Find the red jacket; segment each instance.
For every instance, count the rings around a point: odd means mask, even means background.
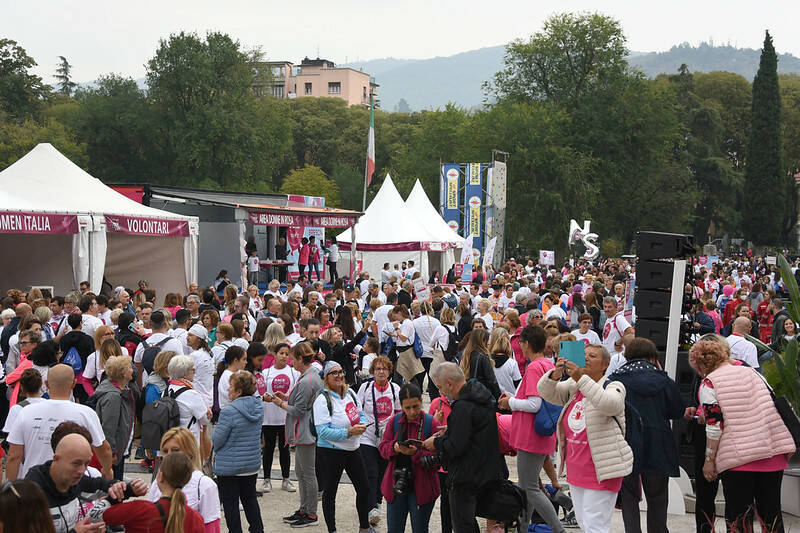
[[[388,420],[379,449],[381,456],[389,461],[381,483],[381,491],[387,502],[391,503],[395,496],[393,491],[395,462],[398,455],[394,450],[396,439],[394,431],[394,417],[399,417],[399,425],[400,431],[408,423],[407,435],[411,438],[416,438],[420,433],[420,425],[423,421],[424,413],[417,421],[408,422],[404,413],[398,413]],[[411,457],[414,487],[417,505],[423,505],[435,501],[439,496],[441,492],[437,469],[427,469],[422,466],[420,458],[425,455],[432,455],[429,451],[423,449]],[[434,419],[431,424],[431,434],[435,433],[440,426]],[[419,440],[426,440],[431,435],[423,434]]]

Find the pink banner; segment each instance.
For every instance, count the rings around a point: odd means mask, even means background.
[[[287,229],[287,240],[290,248],[290,252],[300,251],[301,246],[301,241],[304,235],[305,227],[298,227],[292,226]]]
[[[135,235],[170,237],[181,236],[185,237],[189,235],[189,221],[181,220],[160,219],[141,217],[130,217],[126,216],[105,214],[107,231],[115,233],[121,233]]]
[[[0,233],[41,234],[73,234],[78,233],[78,221],[76,215],[66,214],[35,213],[29,212],[0,212]]]
[[[304,215],[282,212],[284,211],[250,211],[249,216],[250,222],[255,225],[278,226],[315,227],[336,228],[350,227],[356,223],[356,217],[348,215]]]

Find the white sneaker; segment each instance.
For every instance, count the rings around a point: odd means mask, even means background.
[[[272,490],[271,479],[266,477],[263,481],[262,486],[262,492],[266,493],[270,493]]]
[[[368,516],[369,522],[371,526],[376,526],[380,523],[381,517],[381,512],[380,508],[372,508],[369,512]]]
[[[281,488],[283,491],[290,492],[295,492],[296,490],[295,485],[288,479],[284,479],[282,482]]]

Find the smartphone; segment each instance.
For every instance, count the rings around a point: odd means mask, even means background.
[[[585,343],[582,341],[559,341],[559,357],[563,357],[572,362],[579,367],[584,367],[586,363],[585,360]]]
[[[132,322],[128,325],[128,329],[132,332],[135,332],[136,330],[136,322]]]
[[[418,448],[422,446],[423,441],[417,439],[413,439],[409,438],[403,443],[403,445],[408,446],[414,446]]]
[[[367,424],[365,424],[365,427],[369,427],[375,424],[373,423],[375,422],[371,422]]]

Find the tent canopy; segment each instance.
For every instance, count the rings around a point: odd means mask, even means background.
[[[456,233],[445,221],[430,201],[419,180],[417,180],[405,203],[407,216],[419,221],[429,233],[433,234],[437,242],[449,243],[452,246],[462,248],[465,239]]]
[[[2,280],[9,288],[30,285],[54,285],[57,292],[62,294],[78,285],[79,281],[88,280],[95,291],[99,291],[105,273],[112,284],[135,286],[137,279],[147,278],[160,297],[167,291],[181,291],[192,281],[196,281],[198,221],[196,217],[188,217],[144,206],[118,193],[80,168],[48,143],[42,143],[0,173],[0,236],[3,248],[18,251],[6,264],[11,274]],[[134,253],[140,262],[135,262],[129,254]],[[180,239],[164,239],[151,237],[180,237]]]

